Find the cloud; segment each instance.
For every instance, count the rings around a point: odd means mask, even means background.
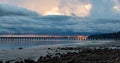
[[[40,16],[36,13],[32,11],[22,8],[14,6],[4,4],[0,4],[0,12],[1,10],[2,14],[0,14],[0,33],[37,33],[52,32],[50,33],[59,32],[113,32],[120,31],[120,20],[118,19],[103,19],[87,18],[82,18],[74,16],[67,16],[63,15],[55,16],[57,15],[45,16]]]
[[[70,16],[74,15],[82,17],[85,17],[89,15],[90,13],[91,8],[92,10],[92,4],[88,1],[90,0],[52,0],[52,3],[51,0],[23,0],[25,1],[21,0],[0,0],[2,2],[6,3],[13,4],[24,7],[25,8],[35,11],[42,15],[65,15]]]
[[[115,20],[101,19],[88,19],[76,17],[66,16],[45,16],[37,18],[35,17],[32,18],[28,17],[23,17],[19,16],[17,17],[11,16],[9,17],[0,17],[0,24],[1,22],[0,28],[0,32],[3,33],[43,33],[47,32],[50,33],[65,32],[115,32],[120,31],[120,24],[119,26],[120,22],[119,20]]]
[[[82,1],[84,0],[61,0],[59,7],[60,12],[64,14],[65,15],[74,15],[82,17],[90,16],[89,15],[92,8],[92,4],[89,2],[87,1],[89,0]]]
[[[112,8],[116,11],[120,13],[120,1],[118,0],[112,0],[114,3],[114,7]]]
[[[25,0],[24,2],[20,3],[18,3],[18,5],[23,7],[37,12],[42,15],[44,15],[48,12],[54,12],[55,13],[57,11],[53,9],[58,8],[59,2],[59,0],[51,0],[53,1],[49,0]]]
[[[119,19],[120,15],[120,1],[118,0],[94,0],[96,1],[90,0],[92,5],[93,5],[92,8],[90,15],[90,16],[87,17],[98,18],[111,19]]]
[[[11,4],[26,8],[30,10],[35,11],[40,14],[45,16],[46,15],[60,15],[75,16],[83,17],[102,18],[109,18],[116,19],[114,18],[118,19],[120,16],[120,1],[118,0],[51,0],[53,1],[49,0],[0,0],[1,3],[4,3]]]
[[[24,0],[23,7],[25,7],[32,10],[36,11],[41,14],[44,15],[51,15],[49,14],[56,15],[65,15],[70,16],[74,15],[82,17],[85,17],[89,15],[90,13],[91,7],[92,9],[92,4],[91,4],[88,2],[87,2],[80,0],[52,0],[53,1],[52,2],[51,1],[51,0],[34,0],[28,1],[29,0],[25,1]],[[48,3],[50,2],[51,2],[51,3]]]
[[[22,8],[12,5],[4,4],[0,4],[0,16],[36,16],[34,15],[38,16],[38,14],[36,12],[30,11],[24,8]]]
[[[90,17],[97,18],[112,18],[113,16],[114,14],[115,16],[115,12],[113,10],[113,2],[110,0],[94,0],[96,1],[91,0],[91,4],[94,6],[92,8]]]

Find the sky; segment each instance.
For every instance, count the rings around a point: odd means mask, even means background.
[[[0,0],[1,3],[5,3],[15,5],[26,8],[30,10],[32,10],[42,15],[51,15],[49,14],[56,15],[65,15],[69,16],[73,15],[81,17],[92,17],[96,18],[94,17],[101,18],[118,18],[118,17],[120,13],[120,1],[118,0]]]
[[[7,32],[5,33],[27,32],[31,33],[38,32],[44,32],[48,31],[53,32],[60,32],[58,31],[65,32],[69,31],[76,32],[115,32],[120,31],[120,0],[0,0],[0,33]]]

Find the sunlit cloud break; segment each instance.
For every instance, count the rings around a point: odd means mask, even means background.
[[[47,1],[43,4],[41,3],[40,2],[40,1],[41,0],[37,0],[33,1],[30,1],[33,2],[35,2],[35,3],[35,5],[36,5],[39,5],[40,7],[37,6],[39,8],[35,9],[35,7],[33,3],[31,4],[29,0],[28,2],[27,0],[27,4],[25,1],[24,3],[25,7],[29,9],[34,10],[43,15],[65,15],[70,16],[74,15],[82,17],[85,17],[89,15],[92,8],[92,3],[91,5],[88,1],[88,3],[84,2],[84,3],[80,0],[55,0],[57,1],[53,0],[52,1],[52,3],[46,3],[47,2],[51,2],[48,0],[44,0]],[[36,4],[36,3],[36,1],[37,3],[38,1],[39,3]],[[42,2],[43,2],[45,1],[41,1]]]
[[[118,12],[120,12],[120,1],[118,0],[113,0],[113,1],[115,4],[113,8],[115,10]]]
[[[19,6],[21,6],[28,9],[35,11],[42,15],[64,15],[71,16],[75,15],[76,16],[85,17],[89,15],[92,8],[92,4],[90,2],[86,2],[87,0],[85,2],[81,0],[51,0],[53,1],[49,0],[30,0],[20,1],[16,0],[11,0],[11,3],[10,0],[0,0],[1,2],[8,3],[15,4]],[[14,3],[12,2],[14,1]]]
[[[92,4],[89,2],[85,2],[81,0],[61,0],[60,7],[59,5],[60,12],[64,14],[65,15],[69,15],[67,16],[74,15],[82,17],[85,17],[89,15],[92,8]],[[86,0],[86,1],[87,1],[88,0]]]
[[[5,3],[15,5],[26,8],[30,10],[34,11],[44,16],[49,15],[61,15],[72,16],[87,17],[91,17],[106,18],[119,18],[120,10],[120,1],[118,0],[0,0],[1,3]]]

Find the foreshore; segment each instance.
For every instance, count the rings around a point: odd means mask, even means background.
[[[68,45],[60,46],[62,45],[42,46],[38,47],[26,48],[20,49],[8,50],[4,50],[0,51],[0,61],[4,62],[8,61],[6,62],[14,62],[12,63],[16,62],[21,63],[26,61],[24,60],[30,61],[29,63],[32,61],[32,63],[36,62],[39,63],[81,63],[79,62],[84,63],[107,63],[105,62],[110,63],[110,62],[113,63],[118,63],[119,60],[120,62],[120,48],[119,44],[120,45],[119,41],[115,41],[117,42],[110,42],[105,44],[89,45],[83,46],[79,46],[79,44],[73,45]],[[55,62],[56,61],[58,62]]]

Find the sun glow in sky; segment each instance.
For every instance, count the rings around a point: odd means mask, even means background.
[[[62,15],[64,14],[60,12],[58,8],[54,8],[48,11],[44,11],[46,12],[42,14],[44,15]]]
[[[66,7],[64,10],[63,10],[59,8],[53,8],[50,10],[44,12],[46,13],[42,13],[40,14],[47,15],[68,15],[69,16],[73,14],[79,16],[83,17],[89,15],[90,11],[92,7],[92,5],[90,4],[82,5],[81,3],[80,5],[75,7],[78,9],[74,9],[70,10],[72,9]],[[73,11],[74,11],[74,12],[73,13]]]
[[[51,0],[53,1],[49,0],[26,0],[24,1],[20,0],[22,1],[14,0],[9,1],[11,0],[0,0],[2,2],[6,3],[13,4],[24,7],[25,8],[35,11],[42,15],[65,15],[70,16],[74,15],[82,17],[88,16],[89,15],[92,8],[92,4],[89,2],[85,2],[85,3],[79,0]]]
[[[115,6],[113,8],[115,11],[120,12],[120,4],[118,0],[114,0],[115,4]]]
[[[91,0],[0,0],[0,3],[4,3],[11,4],[26,8],[30,10],[32,10],[42,15],[64,15],[71,16],[75,15],[76,16],[85,17],[90,16],[96,14],[100,14],[98,15],[94,15],[96,16],[102,15],[101,16],[105,17],[103,16],[107,14],[103,14],[105,13],[110,14],[112,10],[113,11],[117,13],[120,13],[120,3],[119,3],[120,1],[118,0],[93,0],[95,1]]]

